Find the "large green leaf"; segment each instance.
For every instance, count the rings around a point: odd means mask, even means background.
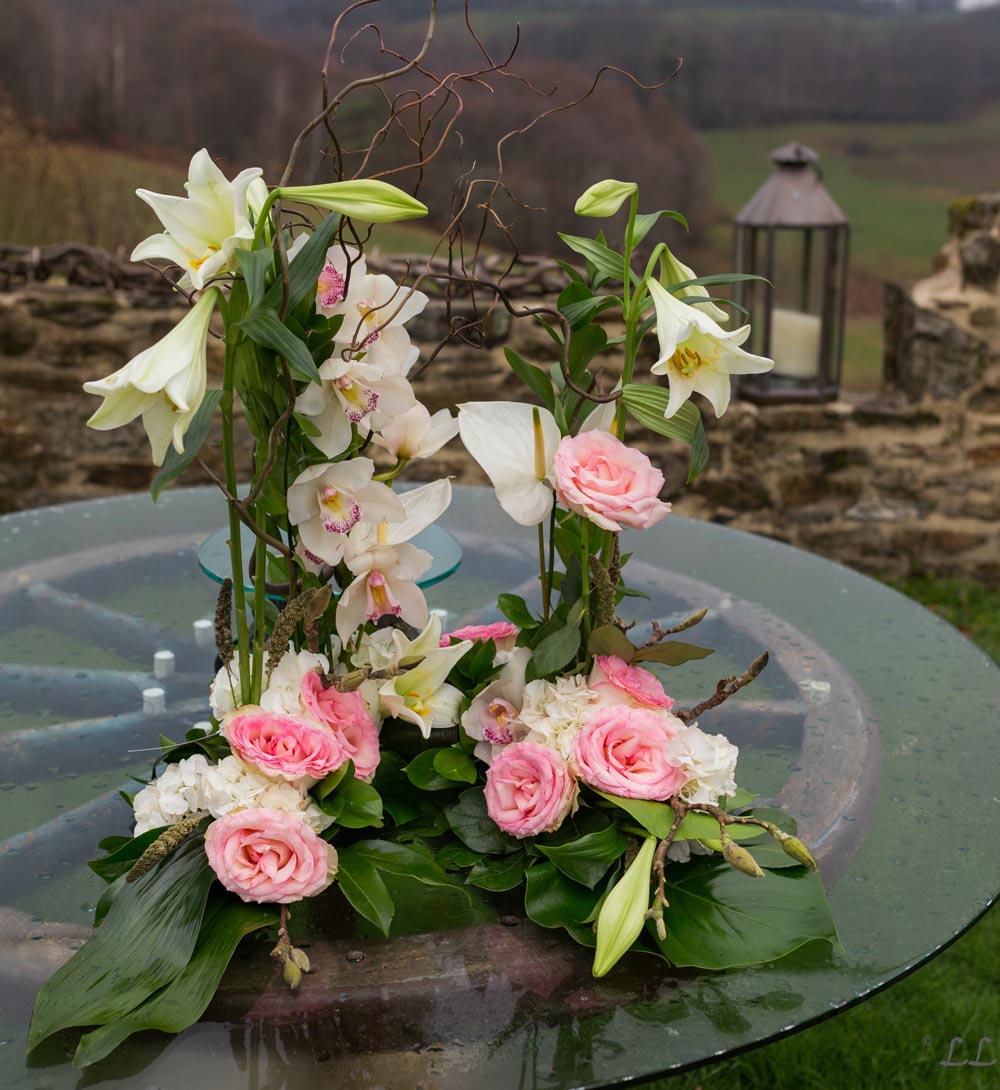
[[[488,814],[483,790],[477,787],[463,791],[456,803],[445,809],[445,816],[453,832],[472,850],[488,854],[510,854],[522,848],[518,840],[501,831]]]
[[[541,926],[550,928],[561,927],[567,924],[580,924],[587,920],[600,898],[600,893],[569,879],[551,862],[536,864],[528,869],[525,896],[525,910],[528,917]]]
[[[413,878],[425,885],[456,887],[456,881],[443,870],[429,850],[422,851],[412,846],[385,840],[366,839],[357,842],[345,850],[342,856],[347,856],[352,864],[367,864],[379,871]]]
[[[477,862],[472,868],[466,880],[468,884],[492,891],[504,891],[515,888],[523,881],[526,867],[529,861],[525,853],[521,852],[509,856],[497,858],[486,857]]]
[[[514,372],[539,398],[544,406],[551,411],[554,407],[555,393],[550,379],[545,371],[538,367],[529,363],[511,349],[505,348],[504,353],[509,365]]]
[[[545,637],[535,646],[532,659],[535,675],[541,677],[554,673],[572,661],[580,650],[581,638],[580,626],[567,624],[561,627]]]
[[[453,746],[439,751],[435,756],[433,766],[436,771],[449,780],[472,784],[476,782],[479,767],[474,759],[467,753],[461,749]]]
[[[571,249],[583,256],[603,275],[619,281],[624,280],[624,260],[622,256],[600,242],[590,238],[559,233],[559,238]]]
[[[136,838],[124,838],[119,842],[112,844],[107,841],[101,843],[100,847],[108,847],[110,853],[101,858],[89,861],[88,866],[100,877],[110,883],[129,871],[144,852],[168,827],[164,826],[149,830]]]
[[[498,608],[510,621],[522,629],[537,627],[538,622],[531,613],[522,597],[509,593],[503,593],[498,596]]]
[[[714,653],[713,649],[706,648],[680,641],[673,640],[656,643],[637,649],[633,658],[633,662],[646,661],[653,661],[672,666],[677,666],[689,661],[702,659]]]
[[[618,626],[611,624],[605,624],[594,629],[591,633],[588,644],[588,650],[593,655],[607,656],[611,655],[619,657],[630,663],[636,655],[636,648]]]
[[[541,852],[564,874],[572,880],[592,889],[605,874],[613,861],[622,855],[626,847],[626,837],[613,822],[604,828],[557,846],[536,845]]]
[[[671,418],[664,416],[669,399],[669,390],[663,387],[646,383],[629,383],[622,388],[622,398],[630,414],[647,428],[666,437],[676,439],[691,446],[691,455],[688,478],[689,482],[701,473],[708,464],[709,452],[701,415],[691,401],[686,401]]]
[[[279,354],[285,359],[293,375],[298,379],[321,384],[319,372],[307,345],[284,324],[273,309],[264,306],[238,323],[238,327],[254,342]]]
[[[210,885],[215,877],[205,854],[202,836],[190,838],[167,859],[138,880],[119,889],[103,923],[72,958],[53,974],[38,994],[29,1035],[29,1051],[55,1032],[73,1026],[103,1025],[124,1016],[174,978],[189,962],[199,933]]]
[[[668,936],[660,943],[653,928],[648,929],[662,952],[675,966],[718,970],[773,961],[814,940],[837,943],[836,930],[819,875],[797,868],[769,872],[764,878],[753,881],[718,859],[704,859],[668,869],[666,893],[670,908],[663,914]]]
[[[436,761],[439,754],[445,752],[445,748],[432,748],[420,752],[406,766],[403,770],[410,782],[414,786],[423,791],[436,791],[455,787],[455,782],[436,768]]]
[[[383,809],[381,797],[375,788],[360,779],[351,776],[346,778],[326,797],[319,804],[323,812],[334,818],[337,824],[346,828],[358,829],[370,827],[381,828],[383,823]]]
[[[150,489],[154,503],[165,487],[174,480],[193,463],[206,441],[210,427],[212,416],[222,397],[223,391],[213,389],[206,391],[202,402],[191,421],[184,437],[184,453],[178,453],[172,445],[168,448],[161,470],[151,484]]]
[[[388,935],[395,909],[394,903],[382,877],[371,863],[362,858],[355,858],[352,847],[340,853],[338,862],[337,881],[345,897],[358,913],[374,924],[384,935]]]
[[[311,292],[315,292],[318,278],[325,264],[326,254],[338,226],[340,218],[339,214],[334,213],[325,217],[289,265],[289,309],[293,308]],[[283,296],[282,285],[279,277],[264,296],[263,304],[276,312],[280,311]]]
[[[275,907],[247,904],[220,892],[217,901],[206,913],[193,955],[185,968],[165,987],[123,1018],[104,1025],[81,1038],[74,1059],[74,1067],[85,1067],[105,1057],[130,1035],[143,1030],[157,1030],[169,1033],[178,1033],[195,1023],[208,1006],[239,943],[247,934],[278,921]]]

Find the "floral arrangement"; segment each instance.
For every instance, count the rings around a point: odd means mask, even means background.
[[[627,217],[620,252],[603,237],[560,236],[581,264],[561,263],[568,280],[554,309],[535,308],[562,358],[552,369],[506,354],[533,401],[471,403],[430,415],[409,381],[418,355],[405,326],[428,302],[418,287],[369,270],[358,227],[419,216],[427,208],[400,188],[374,178],[267,189],[257,168],[229,180],[204,149],[192,158],[186,197],[139,192],[164,225],[133,254],[175,264],[191,309],[172,331],[117,372],[84,387],[103,399],[89,426],[115,429],[141,416],[159,472],[154,497],[200,456],[213,416],[220,416],[232,571],[220,594],[215,626],[220,666],[211,686],[212,730],[165,743],[153,776],[133,795],[134,835],[103,841],[93,868],[108,883],[93,936],[41,989],[32,1023],[30,1046],[67,1027],[85,1027],[74,1062],[86,1067],[142,1028],[178,1032],[201,1016],[239,942],[263,930],[289,987],[299,986],[310,959],[293,941],[290,907],[319,896],[341,896],[362,924],[388,936],[406,907],[393,893],[401,878],[422,884],[427,896],[518,897],[528,918],[592,949],[594,976],[606,975],[630,950],[655,954],[672,964],[715,970],[773,960],[812,940],[836,940],[812,856],[786,816],[752,806],[754,796],[736,784],[737,748],[700,725],[703,716],[761,673],[766,654],[690,709],[679,710],[657,673],[712,652],[674,637],[698,624],[705,611],[665,630],[655,623],[635,638],[628,607],[645,595],[627,583],[620,533],[648,529],[669,516],[662,473],[625,436],[629,421],[690,446],[692,476],[708,459],[695,391],[724,413],[732,374],[766,371],[772,362],[742,350],[751,327],[735,327],[708,288],[737,277],[697,277],[662,244],[639,250],[665,212],[641,213],[637,185],[609,179],[587,189],[575,206],[582,217]],[[448,479],[397,490],[403,471],[458,436],[492,481],[499,504],[517,524],[537,528],[538,594],[531,601],[501,593],[495,622],[444,632],[418,584],[432,557],[412,542],[452,500]],[[256,444],[253,478],[241,491],[234,456],[238,406]],[[207,387],[206,336],[222,336],[226,357],[221,389]],[[599,369],[609,350],[625,356],[621,380],[608,390]],[[656,336],[650,382],[635,379],[640,344]],[[252,556],[243,555],[241,523],[255,535]],[[608,339],[608,311],[618,315],[622,336]],[[268,598],[280,586],[281,609]]]

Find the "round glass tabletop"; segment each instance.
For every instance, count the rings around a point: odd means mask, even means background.
[[[150,768],[160,732],[175,736],[206,716],[212,630],[196,623],[212,615],[215,589],[197,567],[198,546],[225,518],[223,503],[211,489],[166,493],[157,505],[137,495],[26,512],[0,518],[0,838],[0,1082],[4,1087],[247,1088],[433,1087],[437,1090],[608,1087],[683,1070],[802,1028],[866,997],[917,967],[968,928],[997,897],[1000,670],[959,633],[914,603],[857,573],[774,542],[710,524],[673,518],[629,540],[632,582],[651,593],[635,614],[661,620],[707,605],[698,640],[718,649],[714,656],[663,675],[668,690],[685,707],[768,648],[772,662],[756,684],[702,718],[703,728],[727,732],[741,747],[739,782],[787,806],[819,853],[842,948],[807,946],[776,964],[723,973],[677,971],[635,955],[597,982],[589,974],[590,955],[561,932],[544,931],[497,903],[467,912],[429,914],[414,895],[397,936],[376,939],[327,898],[309,922],[315,971],[291,997],[259,949],[237,957],[202,1022],[175,1038],[142,1033],[83,1076],[69,1065],[76,1038],[57,1036],[24,1061],[27,1024],[36,988],[85,936],[102,884],[83,864],[101,836],[128,831],[129,812],[116,793]],[[442,523],[465,551],[462,568],[427,594],[449,627],[491,619],[499,590],[533,594],[535,540],[503,515],[488,490],[460,489]]]

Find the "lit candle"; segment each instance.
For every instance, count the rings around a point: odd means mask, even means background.
[[[821,320],[819,316],[775,307],[772,313],[771,340],[771,355],[775,362],[772,374],[801,379],[816,379],[819,374],[819,360],[821,329]]]

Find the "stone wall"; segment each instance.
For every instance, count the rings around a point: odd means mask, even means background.
[[[904,292],[890,293],[887,316],[893,389],[876,397],[852,397],[824,406],[758,406],[736,400],[722,421],[706,418],[712,454],[710,468],[693,486],[685,488],[686,448],[643,432],[634,437],[663,468],[677,513],[723,522],[789,542],[878,575],[900,576],[916,572],[965,575],[1000,585],[1000,355],[995,344],[941,318],[940,311],[923,307]],[[182,313],[160,294],[48,284],[30,285],[0,296],[0,511],[146,488],[153,473],[141,425],[100,433],[84,427],[98,401],[80,391],[82,382],[111,372],[164,333]],[[466,400],[523,397],[524,391],[505,363],[501,346],[482,351],[448,346],[416,385],[431,409]],[[512,321],[506,342],[530,360],[552,359],[550,340],[530,318]],[[456,443],[420,467],[425,477],[449,473],[462,482],[485,480]],[[432,311],[413,328],[418,339],[431,344],[440,329],[441,315]],[[213,343],[209,363],[217,384],[221,362],[217,343]],[[206,458],[218,468],[218,448],[209,446]],[[184,479],[191,484],[203,478],[196,467]]]

